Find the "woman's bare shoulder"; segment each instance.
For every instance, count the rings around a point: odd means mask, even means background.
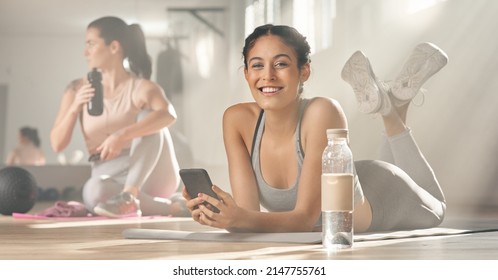
[[[163,89],[155,82],[154,81],[135,77],[136,88],[140,91],[151,92],[151,91],[156,92],[163,92]]]
[[[65,92],[74,92],[78,91],[79,88],[84,84],[85,80],[82,78],[78,78],[73,80],[68,83],[65,89]]]
[[[158,100],[158,98],[163,99],[168,97],[160,85],[153,81],[146,79],[136,77],[132,77],[134,85],[133,86],[133,92],[132,94],[137,106],[141,108],[141,107],[148,103],[152,100]]]
[[[342,127],[347,125],[346,117],[344,112],[339,102],[333,98],[323,97],[315,97],[310,100],[305,113],[303,121],[305,124],[309,123],[313,124],[322,123],[326,126],[335,127]]]
[[[339,102],[336,100],[332,98],[326,97],[315,97],[310,99],[307,111],[311,112],[315,112],[319,116],[323,114],[327,115],[331,115],[342,114],[343,112],[342,108]]]
[[[229,120],[234,121],[248,121],[258,117],[262,109],[254,102],[246,102],[244,103],[238,103],[230,106],[225,110],[224,115],[224,119],[225,121]]]
[[[223,130],[225,135],[230,135],[235,132],[241,135],[247,142],[250,139],[257,122],[261,109],[256,103],[252,102],[248,103],[243,103],[235,104],[227,108],[224,113],[223,118]]]

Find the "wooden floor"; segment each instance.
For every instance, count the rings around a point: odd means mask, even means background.
[[[183,260],[187,259],[254,260],[275,259],[290,260],[322,260],[329,259],[348,260],[352,259],[359,260],[498,260],[498,210],[464,214],[447,218],[440,227],[466,229],[494,229],[478,233],[443,236],[433,236],[385,240],[356,242],[353,248],[331,254],[322,249],[321,245],[313,244],[218,242],[147,240],[127,239],[123,238],[122,231],[129,228],[164,229],[195,231],[213,230],[199,225],[189,219],[181,218],[173,218],[106,220],[59,222],[40,220],[15,219],[9,216],[0,216],[0,260],[59,260],[63,259],[76,260],[135,260],[166,259]],[[32,212],[47,205],[39,205]]]

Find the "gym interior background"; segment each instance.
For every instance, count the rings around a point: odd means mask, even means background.
[[[352,89],[339,77],[342,66],[354,51],[361,50],[370,58],[375,72],[382,79],[393,79],[406,57],[418,42],[430,41],[441,47],[449,56],[449,64],[426,83],[427,93],[416,98],[410,113],[409,123],[421,148],[434,169],[447,196],[449,214],[498,206],[497,178],[498,128],[494,122],[498,117],[497,104],[498,42],[493,35],[498,24],[498,2],[490,0],[331,0],[97,0],[0,0],[0,156],[3,162],[9,150],[15,147],[18,128],[27,125],[38,127],[49,167],[60,166],[60,156],[50,149],[49,134],[64,89],[71,80],[85,75],[88,70],[83,55],[86,25],[93,19],[107,15],[116,15],[132,23],[140,23],[145,30],[149,53],[153,59],[153,80],[165,85],[166,93],[177,109],[179,119],[172,129],[181,167],[204,167],[209,171],[214,182],[229,191],[227,168],[222,138],[221,120],[224,109],[233,103],[250,101],[251,97],[243,78],[241,52],[245,36],[255,27],[266,22],[292,25],[309,38],[313,50],[311,79],[305,85],[305,97],[326,96],[338,99],[347,114],[351,131],[351,143],[356,159],[376,158],[380,138],[381,122],[379,118],[358,114]],[[77,150],[86,151],[82,136],[77,127],[70,146],[64,151],[67,159]],[[83,159],[77,166],[88,165]]]

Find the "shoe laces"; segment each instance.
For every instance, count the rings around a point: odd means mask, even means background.
[[[376,80],[378,83],[379,88],[383,94],[384,94],[388,95],[391,91],[391,81],[384,81],[377,78],[376,79]]]

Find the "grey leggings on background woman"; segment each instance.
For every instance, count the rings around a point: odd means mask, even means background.
[[[92,164],[92,172],[91,177],[86,183],[83,189],[83,200],[87,209],[92,210],[98,203],[106,201],[113,196],[122,192],[125,185],[141,186],[139,192],[140,207],[143,215],[167,215],[168,208],[164,206],[164,202],[168,203],[168,198],[173,199],[172,195],[177,191],[180,182],[179,173],[179,166],[175,155],[170,133],[168,129],[164,129],[157,133],[139,138],[133,140],[131,149],[125,150],[117,157],[111,160],[105,161],[97,161]]]

